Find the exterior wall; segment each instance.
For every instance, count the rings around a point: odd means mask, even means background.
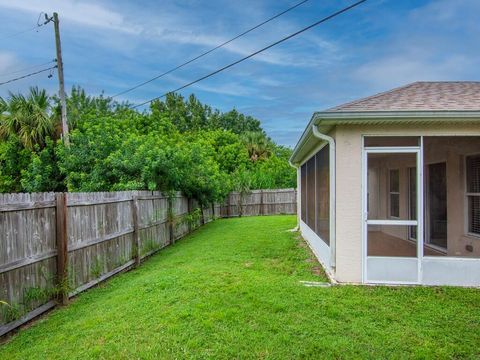
[[[361,219],[362,211],[362,140],[360,128],[352,127],[337,127],[335,134],[336,146],[336,262],[335,277],[337,281],[358,283],[362,281],[362,243],[361,239],[362,231],[362,223]]]
[[[340,282],[350,282],[357,283],[362,282],[362,259],[363,255],[362,234],[362,135],[433,136],[437,135],[460,136],[480,136],[480,128],[479,124],[431,125],[418,125],[406,124],[404,125],[357,125],[337,126],[335,131],[336,145],[336,258],[335,279]],[[448,201],[459,201],[454,198],[453,191],[448,196]],[[450,231],[458,231],[458,226],[453,226],[448,230],[450,235]],[[447,177],[447,181],[453,177],[453,172]]]

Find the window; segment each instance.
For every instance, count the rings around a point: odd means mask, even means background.
[[[399,205],[400,194],[399,191],[399,169],[391,169],[389,172],[389,197],[390,205],[389,207],[390,211],[389,213],[390,217],[398,218],[400,216]]]
[[[399,146],[420,146],[419,137],[411,136],[374,136],[370,137],[364,137],[364,147],[378,147]]]
[[[468,214],[468,232],[476,235],[480,235],[480,155],[473,156],[466,156],[466,178],[467,182],[466,186],[467,190]]]
[[[417,174],[416,167],[408,167],[409,181],[409,220],[417,220]],[[409,238],[416,240],[417,238],[417,226],[409,226]]]

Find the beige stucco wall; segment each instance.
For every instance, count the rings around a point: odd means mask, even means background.
[[[461,136],[480,136],[480,124],[424,125],[405,124],[401,125],[380,126],[370,125],[349,125],[339,126],[329,135],[333,135],[336,141],[336,262],[335,277],[338,282],[362,282],[362,135],[398,135],[427,136],[438,135]],[[450,226],[448,232],[449,237],[453,231],[459,232],[458,226]],[[459,201],[453,197],[459,194],[448,193],[448,201]],[[457,175],[449,172],[447,182]]]

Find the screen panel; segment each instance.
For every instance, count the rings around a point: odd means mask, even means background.
[[[330,228],[330,194],[329,171],[329,146],[327,145],[316,154],[316,204],[317,208],[316,227],[316,234],[328,245],[330,236],[329,232]]]

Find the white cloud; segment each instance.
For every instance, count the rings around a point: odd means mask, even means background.
[[[229,38],[224,36],[212,35],[199,32],[171,30],[161,28],[154,30],[145,30],[145,34],[151,37],[156,33],[155,37],[159,39],[163,42],[168,42],[177,44],[202,46],[206,49],[215,47],[229,40]],[[292,54],[286,51],[274,49],[268,49],[268,50],[253,57],[252,60],[259,61],[270,64],[288,66],[313,66],[317,64],[316,59],[305,54],[301,57],[298,57],[298,54]],[[224,50],[237,55],[246,56],[268,45],[274,41],[268,38],[261,40],[248,38],[249,39],[239,39],[222,47],[223,52]]]
[[[237,96],[250,96],[254,93],[254,89],[251,87],[245,86],[231,80],[228,82],[223,82],[222,84],[208,85],[204,83],[197,83],[191,86],[192,89],[196,89],[202,91],[224,95]],[[191,81],[177,76],[171,75],[167,77],[178,85],[176,86],[181,86]]]
[[[54,0],[24,0],[20,1],[4,0],[0,0],[0,7],[14,10],[37,13],[46,12],[50,15],[54,12],[58,12],[60,16],[60,21],[64,20],[81,24],[85,26],[92,27],[104,28],[121,32],[134,34],[138,34],[141,30],[138,26],[134,26],[128,23],[123,15],[119,13],[98,4],[69,0],[56,1]]]
[[[361,66],[355,71],[354,75],[357,79],[370,84],[374,89],[388,89],[400,85],[418,81],[462,80],[466,75],[464,70],[472,67],[472,61],[464,56],[453,56],[443,60],[438,60],[427,58],[423,58],[399,54],[372,61]]]
[[[9,72],[16,66],[17,66],[18,62],[15,55],[11,53],[7,52],[0,52],[0,76],[4,75],[4,73],[8,73]]]
[[[129,34],[138,37],[138,43],[149,42],[151,46],[166,45],[172,46],[185,45],[201,46],[206,49],[214,47],[224,42],[245,29],[242,27],[228,35],[219,35],[218,29],[210,23],[199,22],[197,15],[186,11],[181,7],[154,14],[140,13],[130,17],[126,8],[117,9],[98,3],[75,0],[24,0],[20,1],[0,0],[0,8],[33,13],[47,12],[50,16],[54,10],[59,13],[61,22],[81,25],[84,32],[91,28],[104,29],[123,34]],[[302,51],[304,44],[330,54],[336,50],[335,45],[313,34],[303,34],[287,43],[300,42],[302,46],[295,46],[293,51],[279,48],[270,49],[252,58],[252,60],[274,65],[304,67],[312,67],[321,65],[325,60],[313,55],[311,51]],[[242,56],[246,56],[273,42],[280,37],[296,30],[298,26],[295,23],[281,19],[247,36],[227,45],[220,50]],[[94,37],[92,41],[101,42],[103,46],[107,46],[115,49],[122,48],[118,40],[112,37],[106,42]],[[127,45],[125,51],[134,53],[135,49]],[[225,25],[217,18],[217,24]],[[120,39],[120,43],[125,44],[124,39]],[[141,17],[141,24],[137,19]],[[225,30],[220,33],[225,34]]]
[[[474,80],[478,80],[478,69],[480,65],[480,51],[477,45],[480,32],[478,21],[479,1],[465,0],[452,1],[438,0],[414,9],[410,11],[405,21],[391,26],[397,30],[388,38],[377,44],[376,48],[370,47],[365,61],[352,71],[351,79],[370,86],[370,90],[383,90],[416,81]],[[474,17],[476,24],[472,31],[471,22]]]

